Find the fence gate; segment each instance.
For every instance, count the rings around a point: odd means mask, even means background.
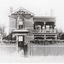
[[[51,55],[64,55],[64,45],[42,45],[38,44],[30,43],[30,55],[35,56],[41,56],[44,55],[42,56]]]

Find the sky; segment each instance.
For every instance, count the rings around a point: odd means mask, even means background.
[[[64,0],[0,0],[0,25],[2,25],[2,24],[6,26],[6,31],[8,35],[9,29],[9,17],[8,16],[10,12],[10,7],[13,7],[13,10],[18,9],[16,8],[22,7],[35,14],[35,16],[42,16],[48,14],[46,15],[50,15],[50,10],[54,10],[54,15],[56,18],[56,27],[61,30],[64,31]]]

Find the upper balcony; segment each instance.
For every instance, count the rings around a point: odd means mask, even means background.
[[[55,22],[49,22],[43,21],[45,22],[35,22],[34,25],[34,32],[32,33],[57,33],[55,27]]]

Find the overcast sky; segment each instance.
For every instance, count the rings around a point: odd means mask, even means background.
[[[62,29],[64,32],[64,0],[0,0],[0,24],[4,24],[6,27],[6,31],[8,32],[9,27],[8,29],[9,23],[9,19],[8,15],[10,12],[10,7],[13,7],[13,10],[18,9],[16,8],[22,7],[30,11],[36,15],[36,16],[40,15],[39,16],[41,15],[42,16],[46,14],[47,12],[47,15],[50,15],[50,11],[51,9],[54,10],[54,15],[56,18],[56,26],[58,29]]]

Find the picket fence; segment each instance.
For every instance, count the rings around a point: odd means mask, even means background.
[[[41,56],[54,55],[52,56],[57,55],[55,56],[60,55],[64,55],[64,44],[58,44],[54,45],[56,44],[50,45],[43,45],[35,44],[31,43],[30,45],[30,49],[28,50],[31,52],[29,52],[31,56]]]

